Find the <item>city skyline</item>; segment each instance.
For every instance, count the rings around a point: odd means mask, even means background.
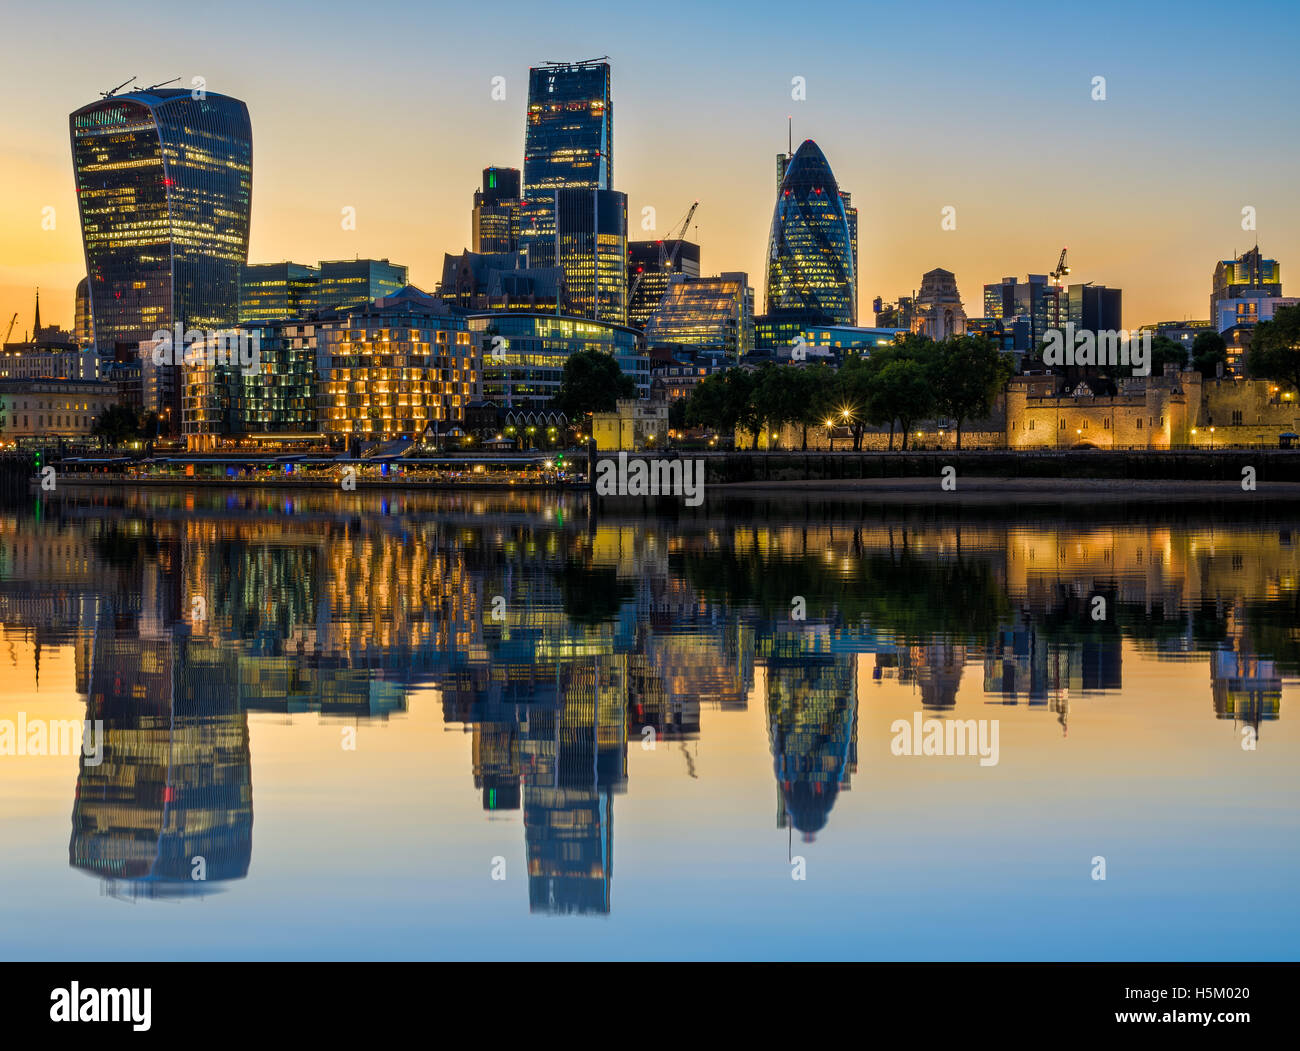
[[[1080,30],[1081,54],[1048,58],[1049,47],[1005,63],[958,46],[978,20],[955,10],[941,45],[922,54],[872,50],[869,69],[833,67],[804,47],[734,24],[733,35],[754,45],[752,63],[705,63],[708,33],[664,34],[668,59],[652,54],[660,41],[620,28],[494,42],[491,62],[467,62],[457,55],[436,71],[386,65],[384,86],[364,74],[306,81],[315,99],[304,114],[298,93],[284,91],[304,56],[274,49],[277,29],[228,54],[229,29],[218,27],[194,49],[180,84],[203,75],[207,89],[248,103],[256,146],[249,262],[384,256],[409,266],[411,283],[433,290],[443,254],[470,247],[470,201],[484,166],[522,167],[527,70],[548,61],[609,54],[618,110],[616,189],[628,194],[628,238],[663,236],[694,199],[702,201],[688,238],[701,243],[702,272],[744,271],[758,284],[773,202],[771,158],[786,148],[786,117],[793,115],[795,141],[816,140],[860,212],[858,313],[868,320],[871,298],[911,294],[936,265],[956,273],[972,316],[980,312],[975,290],[1010,274],[1043,273],[1068,243],[1076,279],[1125,289],[1125,319],[1135,323],[1202,316],[1212,265],[1258,243],[1284,264],[1300,229],[1300,208],[1284,189],[1296,158],[1286,110],[1251,147],[1251,165],[1208,141],[1187,164],[1188,142],[1204,142],[1204,124],[1234,115],[1238,100],[1220,97],[1197,63],[1214,53],[1218,37],[1207,28],[1167,41],[1157,33],[1131,43],[1113,28],[1154,31],[1159,14],[1126,11],[1111,20],[1113,31]],[[0,216],[7,251],[0,263],[0,314],[19,317],[13,339],[29,324],[33,289],[42,288],[44,321],[71,327],[74,289],[84,272],[65,122],[68,115],[136,69],[143,84],[175,72],[174,49],[159,54],[146,35],[128,42],[107,28],[105,54],[13,117],[8,168],[16,177]],[[1009,96],[1023,104],[1014,127],[969,122]],[[1255,48],[1262,69],[1296,36],[1282,28]],[[1033,46],[1071,29],[1064,20],[1011,36]],[[448,12],[445,26],[486,40],[492,28]],[[909,15],[880,15],[881,35],[923,28]],[[1043,107],[1070,141],[1021,133],[1020,127],[1043,127]],[[1269,78],[1283,99],[1297,77],[1280,64]],[[391,143],[410,164],[379,163],[374,148]],[[40,32],[41,14],[25,11],[15,25]],[[1108,76],[1106,101],[1090,98],[1095,75]],[[940,229],[944,207],[956,208],[956,230]],[[356,230],[340,228],[344,207],[356,208]],[[806,101],[791,99],[794,77],[805,77]],[[1241,229],[1244,207],[1255,208],[1257,230]],[[505,101],[492,100],[494,76],[505,77]],[[851,42],[828,57],[844,62],[858,53]],[[640,226],[647,205],[657,211],[654,231]],[[710,11],[692,17],[703,28],[721,15]],[[159,22],[151,42],[164,43],[170,30]],[[294,24],[293,31],[310,41],[319,30]],[[54,229],[42,229],[46,207],[54,208]],[[22,73],[22,58],[1,74],[7,79]],[[915,123],[928,113],[935,135]]]

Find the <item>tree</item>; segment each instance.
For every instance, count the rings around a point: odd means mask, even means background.
[[[930,371],[922,362],[913,358],[901,358],[888,363],[873,380],[872,389],[874,403],[879,411],[899,421],[902,431],[902,450],[907,451],[909,433],[913,421],[929,415],[934,408],[934,393]]]
[[[825,363],[817,363],[810,366],[792,369],[788,377],[791,385],[791,394],[795,407],[795,416],[793,421],[801,426],[801,451],[807,451],[807,434],[809,426],[819,426],[831,414],[835,383],[835,374]]]
[[[872,415],[872,381],[879,369],[876,356],[869,357],[853,354],[845,358],[836,375],[828,415],[848,424],[853,440],[853,450],[860,450],[865,427],[868,422],[878,424],[884,422]]]
[[[1188,355],[1185,346],[1157,333],[1152,340],[1150,367],[1152,375],[1162,375],[1166,364],[1175,364],[1181,370],[1186,368]]]
[[[616,359],[611,355],[597,350],[582,350],[570,355],[564,366],[560,389],[552,400],[551,409],[564,413],[571,419],[579,419],[585,414],[615,411],[617,400],[634,398],[638,395],[632,378],[623,374]]]
[[[679,431],[684,429],[688,426],[687,419],[688,398],[677,397],[670,400],[668,407],[668,424],[671,429]]]
[[[778,434],[786,424],[798,422],[803,408],[799,400],[799,394],[802,384],[799,374],[804,370],[794,365],[780,366],[767,362],[756,372],[753,397],[755,414],[765,429]]]
[[[987,416],[992,410],[994,401],[1014,371],[1014,365],[1009,355],[1004,354],[984,336],[960,335],[936,345],[927,368],[933,382],[934,404],[938,412],[953,419],[956,433],[956,449],[961,450],[962,423],[967,419]]]
[[[1300,392],[1300,305],[1277,308],[1272,320],[1260,322],[1253,333],[1247,363],[1250,374],[1255,378],[1277,381]]]
[[[741,368],[732,368],[705,378],[693,390],[686,409],[686,418],[689,425],[709,427],[720,435],[733,436],[738,430],[756,434],[761,424],[752,402],[755,382],[751,373]]]
[[[724,386],[728,418],[734,419],[736,429],[749,433],[755,449],[757,448],[757,436],[763,424],[755,396],[757,384],[754,373],[735,366],[724,373]]]
[[[1213,378],[1218,375],[1218,365],[1227,363],[1226,342],[1220,334],[1211,329],[1199,332],[1193,341],[1191,351],[1193,366],[1204,378]]]
[[[92,427],[92,433],[103,439],[111,446],[116,446],[125,441],[132,440],[140,436],[140,424],[134,409],[124,404],[114,404],[100,414]]]

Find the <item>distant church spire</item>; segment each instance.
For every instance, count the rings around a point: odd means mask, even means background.
[[[33,339],[39,339],[41,327],[39,304],[39,286],[36,290],[35,315],[33,335]]]

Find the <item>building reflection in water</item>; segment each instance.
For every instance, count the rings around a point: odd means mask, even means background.
[[[251,858],[253,814],[249,733],[230,662],[203,640],[192,639],[180,624],[162,636],[144,637],[121,634],[107,617],[93,632],[87,720],[102,720],[103,750],[100,763],[89,766],[83,756],[77,782],[69,856],[72,866],[103,878],[107,893],[131,897],[165,896],[202,892],[221,882],[245,878]]]
[[[717,512],[675,520],[587,516],[546,494],[405,497],[196,493],[85,495],[48,502],[41,517],[0,519],[0,623],[46,647],[71,647],[89,718],[105,721],[103,765],[80,767],[69,861],[125,894],[182,894],[245,877],[251,865],[253,815],[247,713],[271,712],[381,721],[405,709],[412,689],[437,691],[444,723],[471,736],[471,780],[485,812],[518,813],[525,842],[532,912],[601,915],[612,909],[614,799],[628,790],[628,747],[649,739],[683,752],[683,776],[696,777],[703,712],[741,712],[760,681],[779,826],[812,840],[833,825],[833,809],[858,769],[859,691],[887,681],[911,686],[926,712],[953,712],[964,684],[991,704],[1027,705],[1067,727],[1070,710],[1091,693],[1121,691],[1125,647],[1158,661],[1206,661],[1215,717],[1253,728],[1280,716],[1282,679],[1300,668],[1294,625],[1300,566],[1285,531],[1113,526],[863,523],[812,525],[808,510],[765,509],[739,521]],[[795,595],[806,600],[807,621],[789,615]],[[1091,617],[1098,595],[1107,601],[1104,620]],[[192,879],[197,857],[206,865],[206,882]]]

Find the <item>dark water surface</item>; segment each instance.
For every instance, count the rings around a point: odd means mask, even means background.
[[[1300,923],[1296,894],[1300,741],[1294,716],[1300,661],[1300,560],[1294,514],[1218,509],[1028,511],[987,506],[949,513],[809,499],[711,499],[696,512],[591,511],[582,495],[73,490],[0,512],[0,752],[0,907],[0,954],[7,958],[228,958],[1295,959]],[[103,724],[100,753],[15,754],[19,726],[88,719]],[[922,740],[937,724],[939,735],[971,731],[969,754],[925,754]]]

